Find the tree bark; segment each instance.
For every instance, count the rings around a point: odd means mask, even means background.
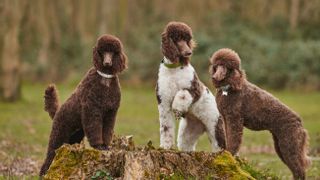
[[[185,152],[174,150],[166,150],[153,148],[151,140],[145,147],[135,147],[132,136],[113,138],[109,151],[101,151],[85,148],[84,144],[64,145],[57,150],[55,158],[44,178],[45,179],[115,179],[123,180],[140,179],[249,179],[254,180],[256,176],[262,179],[273,179],[270,175],[257,170],[253,168],[244,161],[238,158],[236,160],[229,152],[223,151],[217,153],[203,152]],[[250,173],[246,170],[250,169]]]
[[[298,24],[299,16],[299,10],[300,4],[300,0],[291,0],[290,15],[290,26],[291,30],[295,30]]]
[[[37,56],[38,61],[38,65],[39,67],[38,72],[39,79],[43,79],[45,77],[46,71],[49,65],[49,57],[51,37],[51,33],[49,30],[48,18],[47,11],[47,6],[45,1],[41,0],[40,0],[36,2],[38,3],[39,15],[40,16],[36,19],[39,21],[39,27],[38,25],[39,31],[40,34],[41,32],[41,44],[40,48],[38,52],[38,58]]]
[[[1,72],[0,76],[1,82],[0,90],[1,94],[0,95],[2,100],[9,101],[15,101],[19,99],[21,95],[20,88],[20,82],[21,84],[20,75],[20,68],[21,68],[19,48],[20,48],[19,44],[19,40],[20,26],[21,20],[24,13],[24,8],[27,1],[11,0],[4,0],[4,7],[3,16],[4,20],[3,41],[1,57]]]

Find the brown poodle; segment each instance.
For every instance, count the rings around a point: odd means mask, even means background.
[[[210,63],[210,72],[213,83],[218,90],[216,97],[218,108],[223,117],[225,123],[226,137],[226,147],[232,154],[236,154],[239,150],[242,139],[243,126],[255,131],[264,130],[269,130],[273,137],[275,149],[281,159],[291,170],[295,179],[305,179],[305,171],[310,162],[306,154],[308,135],[302,125],[301,118],[294,112],[272,95],[251,83],[246,80],[245,74],[240,68],[240,59],[237,53],[229,49],[220,49],[211,56]]]
[[[63,143],[70,143],[68,144],[79,143],[83,138],[85,134],[89,142],[92,147],[101,150],[106,150],[111,140],[117,112],[120,104],[120,100],[121,96],[119,80],[117,75],[125,69],[127,58],[123,51],[123,48],[120,40],[112,35],[103,35],[98,40],[93,50],[93,62],[94,66],[90,69],[72,94],[60,108],[59,107],[56,87],[52,85],[48,87],[45,93],[45,109],[53,120],[52,130],[50,136],[46,160],[43,165],[40,172],[40,176],[44,175],[48,169],[55,155],[55,150],[59,148]]]

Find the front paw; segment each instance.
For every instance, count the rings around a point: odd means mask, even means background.
[[[193,100],[191,95],[187,90],[183,90],[181,91],[180,91],[176,94],[172,103],[172,109],[176,110],[177,111],[183,112],[187,112],[189,109],[192,103],[192,99]]]
[[[91,146],[95,149],[100,150],[109,150],[108,146],[104,144],[98,144],[100,145],[95,145]]]
[[[179,120],[184,117],[184,113],[180,111],[176,110],[173,110],[174,115],[176,120]]]
[[[170,150],[174,149],[174,145],[170,144],[161,144],[160,147],[160,149],[166,150]]]

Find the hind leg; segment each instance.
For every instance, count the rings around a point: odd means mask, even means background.
[[[305,179],[306,163],[307,161],[304,149],[305,147],[305,142],[306,144],[305,137],[306,137],[305,132],[300,130],[296,130],[290,131],[289,129],[289,133],[286,133],[281,136],[279,136],[278,140],[279,150],[284,162],[289,168],[292,172],[294,177],[294,179]]]
[[[55,150],[59,148],[59,147],[63,145],[63,143],[67,143],[68,141],[68,131],[64,129],[57,123],[56,122],[58,121],[54,121],[54,122],[50,136],[49,143],[48,147],[47,152],[46,158],[41,168],[39,175],[41,176],[45,175],[51,164],[55,156]]]
[[[178,135],[178,140],[177,138],[178,144],[178,148],[179,150],[188,151],[194,151],[196,146],[197,141],[200,135],[202,135],[205,130],[205,128],[201,121],[193,117],[189,116],[185,117],[187,118],[181,118],[179,126]]]
[[[203,122],[206,128],[206,131],[208,135],[211,144],[212,150],[213,152],[217,152],[222,150],[222,148],[223,147],[219,146],[219,143],[225,146],[225,139],[221,139],[223,138],[223,135],[220,136],[220,133],[218,137],[217,131],[218,121],[217,119],[209,118]],[[219,136],[219,140],[218,142],[218,138]]]
[[[216,105],[215,98],[210,91],[206,90],[208,91],[203,92],[201,98],[191,107],[191,111],[202,123],[205,127],[205,130],[207,134],[211,144],[212,151],[215,152],[220,151],[224,146],[225,148],[225,136],[223,127],[223,123],[222,118],[219,123],[219,112]]]
[[[278,138],[273,134],[272,135],[274,142],[274,146],[275,150],[279,157],[282,161],[282,162],[286,163],[285,162],[282,155],[280,150]]]

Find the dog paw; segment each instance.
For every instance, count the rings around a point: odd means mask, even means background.
[[[103,144],[99,144],[101,145],[95,145],[91,146],[95,149],[100,150],[109,150],[108,146]]]
[[[172,105],[172,109],[182,112],[187,112],[189,109],[191,105],[192,101],[192,97],[190,93],[186,90],[182,90],[178,92],[174,98]]]
[[[184,117],[184,113],[180,111],[176,110],[173,110],[174,115],[177,121],[178,120],[179,120]]]
[[[160,149],[169,150],[170,150],[174,149],[174,145],[172,144],[161,144],[160,147]]]

